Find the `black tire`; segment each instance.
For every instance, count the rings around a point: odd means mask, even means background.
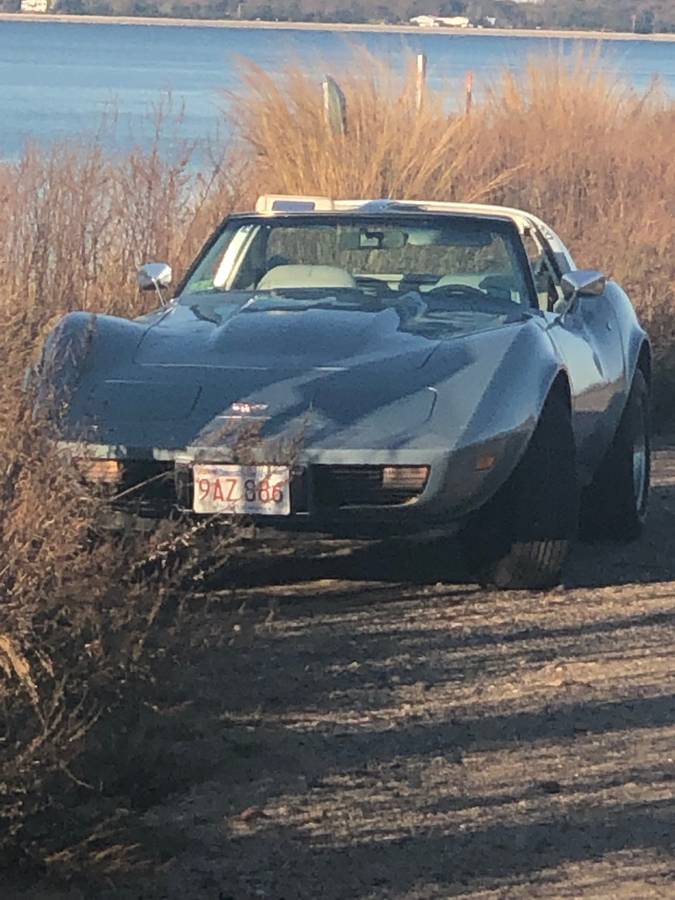
[[[588,541],[608,540],[629,541],[636,539],[640,535],[647,513],[651,467],[649,390],[643,373],[638,369],[635,374],[629,395],[615,437],[600,466],[591,484],[583,491],[582,498],[580,529],[582,539]]]
[[[481,583],[504,589],[548,589],[559,583],[562,567],[578,528],[578,495],[575,458],[575,446],[569,409],[565,395],[556,390],[548,398],[526,451],[508,481],[488,504],[478,511],[461,535],[466,562]]]

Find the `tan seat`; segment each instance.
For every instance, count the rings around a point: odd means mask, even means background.
[[[479,288],[480,283],[484,277],[482,274],[448,274],[443,276],[435,283],[434,287],[441,287],[450,284],[459,284],[471,287]]]
[[[349,272],[338,267],[323,265],[279,265],[266,272],[257,284],[257,288],[263,290],[270,290],[290,288],[302,289],[323,288],[356,288],[356,282]]]

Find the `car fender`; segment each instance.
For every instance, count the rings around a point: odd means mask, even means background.
[[[606,288],[621,336],[624,355],[625,382],[624,389],[624,406],[632,384],[636,369],[641,365],[648,385],[651,381],[651,345],[648,335],[640,323],[635,310],[627,294],[616,282],[609,281]]]
[[[445,380],[439,375],[444,365],[451,368],[451,358],[457,351],[450,341],[434,353],[429,368],[439,373],[433,383],[438,396],[433,415],[433,427],[439,437],[442,430],[458,465],[448,471],[449,493],[456,496],[460,493],[458,479],[471,483],[471,489],[465,492],[472,506],[480,506],[507,481],[522,457],[536,427],[549,393],[558,386],[569,395],[567,372],[537,317],[533,316],[525,323],[468,336],[461,341],[467,363]]]
[[[114,370],[123,361],[131,357],[147,326],[121,318],[85,312],[72,312],[63,317],[46,338],[36,372],[37,387],[36,408],[51,415],[62,417],[83,378],[95,366],[98,371]]]

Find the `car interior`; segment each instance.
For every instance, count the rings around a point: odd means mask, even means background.
[[[235,291],[276,292],[328,290],[358,292],[361,297],[387,306],[412,293],[424,298],[424,307],[432,312],[459,306],[477,307],[482,303],[487,313],[494,304],[531,305],[531,295],[523,272],[524,256],[516,252],[512,236],[488,222],[437,222],[407,223],[348,221],[325,222],[314,219],[304,222],[276,220],[268,224],[245,224],[208,252],[186,286],[186,293]]]

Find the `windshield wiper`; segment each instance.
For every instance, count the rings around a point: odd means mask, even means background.
[[[324,296],[320,298],[295,298],[289,301],[286,297],[266,296],[255,295],[240,308],[239,312],[284,311],[299,312],[317,308],[330,309],[340,308],[345,309],[353,309],[360,301],[346,302],[335,296]]]

